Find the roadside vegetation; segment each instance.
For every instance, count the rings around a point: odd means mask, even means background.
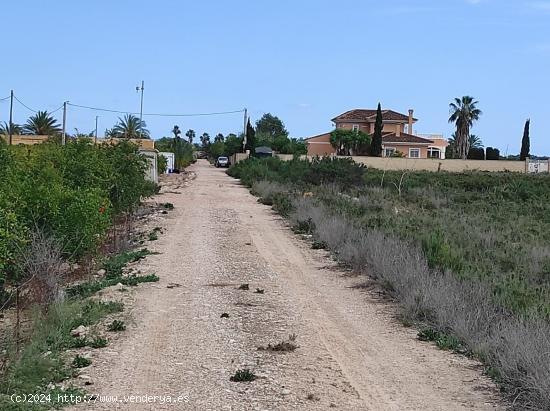
[[[261,200],[288,218],[296,232],[312,235],[312,248],[328,248],[338,261],[378,282],[388,295],[399,303],[401,321],[419,327],[419,339],[434,341],[439,347],[476,357],[486,365],[487,373],[499,383],[505,393],[519,409],[550,409],[550,218],[550,177],[545,175],[527,175],[507,173],[463,173],[396,172],[368,169],[347,159],[315,159],[310,162],[294,160],[286,162],[271,158],[244,160],[228,170],[228,174],[241,179]]]
[[[95,145],[90,141],[70,141],[64,147],[53,142],[32,146],[8,146],[0,141],[0,310],[7,321],[3,321],[0,339],[0,409],[23,410],[57,407],[57,394],[71,394],[79,391],[64,381],[75,375],[77,369],[90,365],[90,359],[74,353],[69,358],[68,351],[85,347],[100,348],[108,345],[108,340],[98,331],[105,327],[101,321],[123,311],[123,305],[118,302],[97,300],[89,297],[103,288],[118,284],[134,286],[142,282],[157,281],[156,275],[128,275],[122,271],[126,264],[136,261],[150,254],[146,249],[123,251],[130,246],[127,236],[132,215],[139,207],[142,199],[155,193],[157,187],[145,179],[146,160],[139,154],[137,146],[125,141],[115,145]],[[52,402],[39,404],[12,403],[10,394],[51,394]],[[99,268],[95,280],[70,284],[80,276]],[[106,259],[101,256],[106,250],[114,253]],[[121,226],[124,232],[121,240]]]

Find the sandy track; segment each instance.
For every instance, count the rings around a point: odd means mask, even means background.
[[[148,247],[163,254],[149,256],[141,266],[142,271],[154,271],[160,276],[160,283],[140,286],[135,292],[135,302],[131,311],[133,326],[117,341],[105,349],[94,352],[94,365],[85,371],[94,381],[90,391],[102,395],[165,395],[188,395],[189,403],[165,404],[95,403],[74,408],[137,410],[328,410],[482,410],[499,408],[492,384],[481,376],[481,369],[476,363],[417,341],[414,330],[404,328],[393,319],[394,307],[378,300],[375,293],[354,289],[362,280],[339,271],[324,251],[310,250],[308,245],[295,237],[280,218],[250,195],[247,190],[221,171],[201,161],[192,167],[198,178],[179,194],[163,194],[158,200],[173,202],[175,209],[164,222],[166,233]],[[259,351],[256,347],[284,340],[290,334],[296,334],[299,348],[290,354]],[[240,368],[250,368],[259,378],[251,383],[230,383],[229,377]],[[250,291],[237,290],[241,283],[250,283]],[[167,283],[179,283],[182,287],[166,288]],[[264,295],[253,292],[257,287],[265,290]],[[219,318],[226,311],[230,318]]]

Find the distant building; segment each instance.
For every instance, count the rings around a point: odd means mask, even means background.
[[[413,125],[418,121],[413,116],[413,109],[407,115],[391,110],[382,110],[383,129],[382,142],[383,156],[388,157],[396,155],[400,152],[402,156],[409,158],[436,158],[441,159],[445,158],[445,149],[448,144],[442,135],[428,135],[429,139],[424,135],[414,134]],[[373,135],[377,110],[373,109],[354,109],[339,115],[332,119],[337,129],[344,129],[364,132]],[[314,156],[335,155],[337,150],[330,144],[330,132],[314,136],[306,139],[308,150],[308,155]]]
[[[258,157],[271,157],[273,153],[271,148],[267,146],[261,146],[255,148],[255,156]]]

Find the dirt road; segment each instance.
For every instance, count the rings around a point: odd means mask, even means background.
[[[472,410],[499,409],[491,385],[481,374],[480,366],[462,357],[439,350],[430,344],[417,341],[415,330],[403,328],[393,317],[394,307],[377,299],[376,293],[352,288],[364,279],[349,276],[338,270],[324,251],[314,251],[287,228],[282,220],[221,170],[200,161],[191,168],[198,176],[181,194],[164,194],[159,201],[173,202],[175,208],[164,223],[167,232],[148,247],[162,254],[147,257],[141,270],[157,272],[160,283],[142,285],[135,292],[135,300],[131,313],[133,324],[118,341],[94,354],[94,365],[87,370],[93,381],[90,391],[102,395],[184,395],[189,401],[176,404],[97,403],[76,408],[140,410],[329,410]],[[294,352],[274,352],[257,349],[287,339],[290,334],[295,334],[298,347]],[[251,369],[259,377],[253,382],[230,382],[236,369]],[[243,283],[249,283],[249,291],[237,289]],[[168,283],[179,283],[181,287],[167,288]],[[228,313],[230,318],[220,318],[222,313]],[[255,292],[256,288],[265,290],[263,294]]]

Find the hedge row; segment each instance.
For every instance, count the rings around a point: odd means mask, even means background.
[[[48,143],[32,146],[8,146],[0,141],[0,295],[5,283],[13,283],[21,277],[19,258],[24,251],[31,231],[40,230],[58,240],[63,249],[64,256],[69,259],[76,259],[96,251],[114,217],[122,213],[130,212],[139,204],[141,197],[153,194],[154,184],[145,180],[146,159],[139,154],[137,146],[128,142],[122,142],[116,146],[106,145],[96,146],[86,141],[71,142],[64,146],[53,143]]]

